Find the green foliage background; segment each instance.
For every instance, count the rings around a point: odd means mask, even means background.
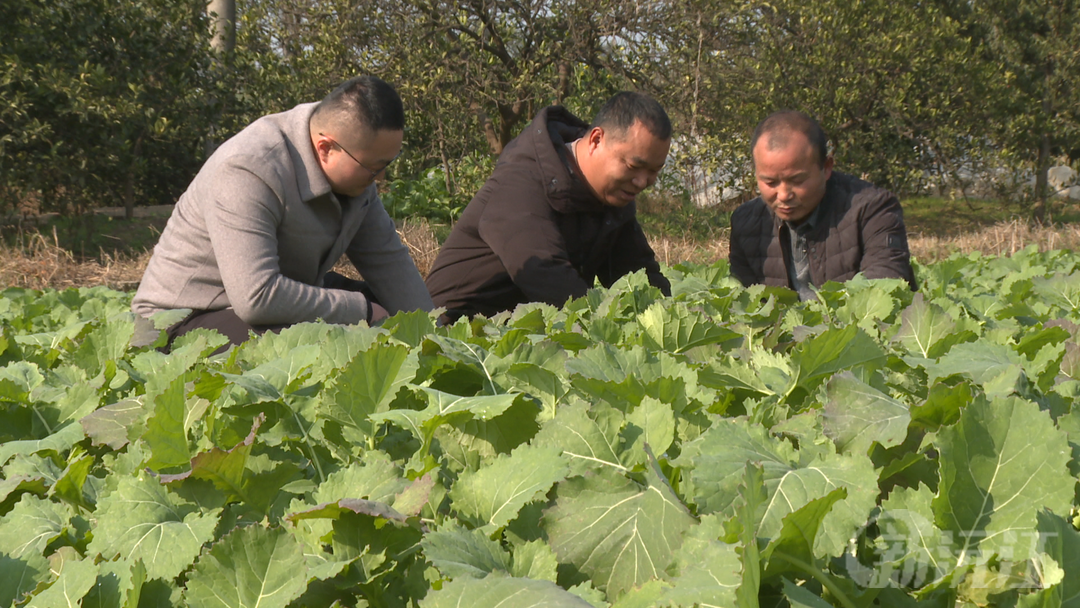
[[[816,115],[831,134],[839,166],[904,194],[928,187],[969,188],[975,176],[989,177],[1006,192],[1020,172],[1039,176],[1031,201],[1046,195],[1045,169],[1061,159],[1075,163],[1080,149],[1080,99],[1070,87],[1080,78],[1080,8],[1078,0],[937,0],[909,4],[876,0],[752,1],[736,0],[564,0],[443,1],[424,0],[238,0],[237,48],[224,58],[212,53],[206,6],[201,0],[110,2],[103,0],[9,0],[0,7],[0,210],[11,213],[24,203],[42,210],[79,211],[101,206],[167,203],[176,199],[212,147],[258,116],[322,97],[336,83],[360,73],[376,73],[398,86],[409,111],[406,153],[390,178],[423,180],[439,167],[446,191],[429,215],[439,217],[471,196],[478,185],[473,172],[500,151],[540,107],[557,102],[588,118],[612,92],[630,87],[658,96],[672,114],[680,138],[665,185],[675,191],[695,190],[707,174],[745,183],[748,134],[756,122],[776,108],[800,108]]]

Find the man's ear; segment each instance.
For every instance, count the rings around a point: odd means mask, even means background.
[[[597,126],[591,129],[586,136],[588,149],[590,153],[595,151],[599,147],[603,140],[605,135],[604,131],[602,127]]]
[[[824,170],[825,178],[826,180],[830,178],[834,164],[834,158],[831,154],[826,157],[823,169]]]

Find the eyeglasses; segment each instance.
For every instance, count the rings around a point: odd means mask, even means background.
[[[401,154],[400,149],[397,155],[389,161],[382,168],[377,171],[371,169],[365,165],[340,144],[332,138],[320,132],[319,136],[324,137],[347,155],[361,167],[371,174],[371,179],[373,180],[386,171],[390,164]]]

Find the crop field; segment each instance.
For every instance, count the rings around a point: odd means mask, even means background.
[[[1009,257],[958,255],[916,269],[923,289],[916,294],[894,279],[826,285],[816,302],[800,303],[789,290],[742,286],[728,276],[726,263],[670,267],[674,296],[665,299],[638,274],[559,308],[529,304],[512,313],[438,328],[427,313],[400,314],[375,327],[302,324],[208,358],[224,338],[202,330],[181,338],[169,354],[130,344],[159,334],[137,325],[128,309],[131,294],[100,287],[50,291],[10,288],[0,293],[0,606],[382,607],[827,607],[1080,606],[1080,535],[1075,528],[1080,458],[1080,254],[1031,248]]]

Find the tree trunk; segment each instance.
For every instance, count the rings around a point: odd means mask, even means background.
[[[1033,219],[1040,223],[1045,221],[1049,204],[1048,172],[1051,162],[1051,137],[1049,131],[1049,125],[1047,125],[1040,137],[1040,143],[1036,165],[1035,202],[1033,209]],[[1046,89],[1043,93],[1042,109],[1045,121],[1049,122],[1053,108],[1050,96],[1050,88],[1052,73],[1052,65],[1046,65]]]
[[[498,134],[492,121],[480,104],[473,101],[470,105],[471,109],[475,112],[480,122],[486,140],[492,152],[496,156],[501,155],[504,146]]]
[[[131,164],[127,173],[125,184],[124,201],[125,219],[129,221],[133,219],[135,188],[135,184],[141,153],[142,134],[137,138],[133,147]]]
[[[235,37],[236,7],[235,0],[209,0],[207,7],[208,14],[211,16],[213,37],[211,43],[213,49],[222,59],[231,54],[235,47]]]

